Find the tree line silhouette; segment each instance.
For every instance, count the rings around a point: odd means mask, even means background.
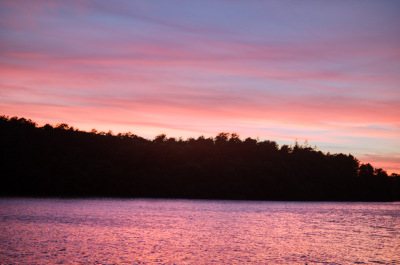
[[[47,124],[41,127],[29,119],[14,117],[0,116],[0,135],[1,167],[0,196],[114,197],[185,198],[209,199],[261,200],[384,201],[400,200],[400,175],[393,173],[390,177],[382,168],[375,168],[369,164],[361,164],[353,155],[324,153],[306,143],[301,145],[296,142],[293,146],[285,145],[280,146],[274,141],[260,141],[252,138],[240,139],[239,135],[221,132],[214,138],[201,137],[184,139],[168,138],[164,133],[151,140],[143,138],[129,132],[115,135],[111,132],[81,131],[64,123],[54,126]]]

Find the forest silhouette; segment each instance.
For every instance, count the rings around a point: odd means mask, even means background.
[[[4,116],[0,116],[0,131],[1,169],[0,196],[79,197],[177,198],[247,200],[342,201],[400,201],[400,175],[394,173],[389,176],[382,168],[375,168],[369,164],[361,164],[353,155],[324,153],[306,144],[280,145],[273,141],[261,141],[250,138],[242,139],[235,133],[220,133],[214,138],[199,137],[185,139],[169,138],[163,133],[151,140],[143,138],[129,132],[115,135],[111,132],[98,132],[94,129],[90,132],[80,131],[64,123],[53,126],[48,124],[40,127],[30,119]]]

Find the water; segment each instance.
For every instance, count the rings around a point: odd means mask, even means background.
[[[246,202],[179,200],[135,200],[101,199],[0,199],[0,264],[219,264],[400,264],[400,203],[315,203],[293,202]]]

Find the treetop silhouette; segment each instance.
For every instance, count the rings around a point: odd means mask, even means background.
[[[90,196],[178,198],[262,200],[313,200],[346,201],[387,201],[400,200],[400,176],[394,173],[390,176],[382,168],[375,168],[369,164],[361,164],[353,155],[324,153],[306,143],[302,145],[296,141],[293,146],[285,145],[280,146],[274,141],[247,138],[242,140],[237,133],[222,132],[213,137],[203,137],[183,139],[170,138],[163,134],[158,135],[152,140],[146,139],[129,132],[115,135],[110,131],[106,133],[94,129],[89,132],[81,131],[64,123],[53,126],[49,124],[40,127],[30,119],[14,117],[0,116],[0,147],[2,176],[0,180],[0,196]]]

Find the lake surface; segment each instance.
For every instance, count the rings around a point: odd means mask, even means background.
[[[0,264],[206,264],[400,264],[400,203],[322,203],[294,202],[254,202],[171,200],[78,199],[4,199],[0,200]]]

